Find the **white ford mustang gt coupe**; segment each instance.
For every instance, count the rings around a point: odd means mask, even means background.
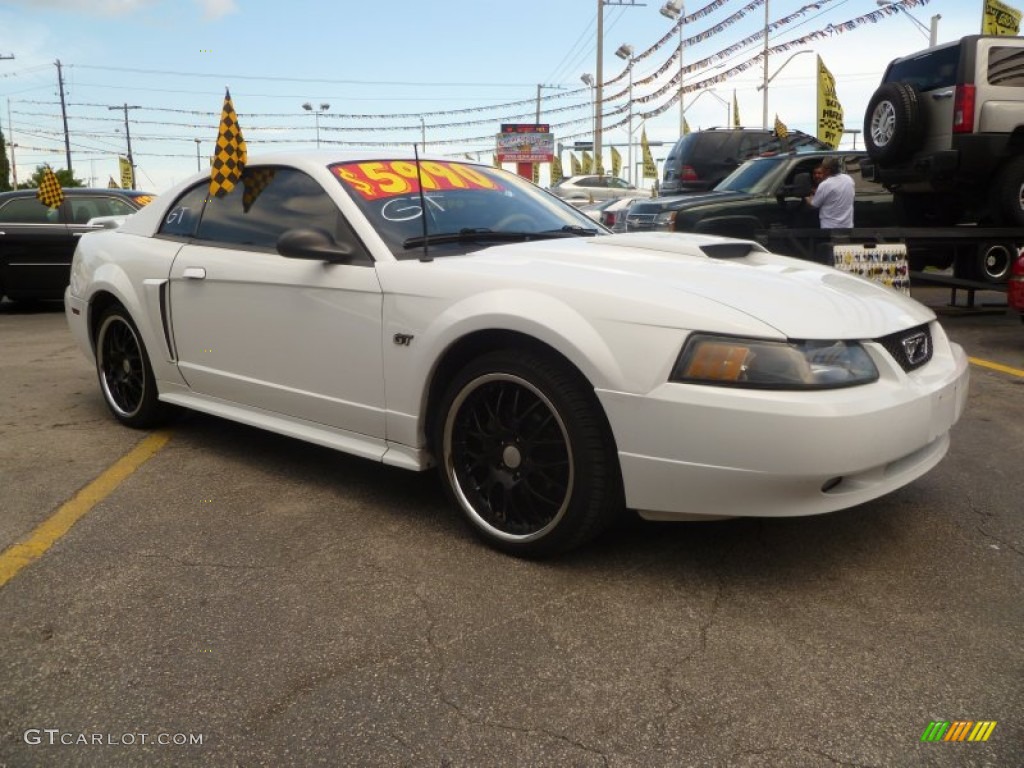
[[[672,233],[612,235],[564,202],[509,173],[459,160],[305,153],[268,156],[247,166],[241,182],[226,196],[209,199],[206,176],[184,182],[114,229],[88,234],[77,248],[66,298],[67,321],[80,346],[95,363],[102,395],[115,418],[131,427],[150,428],[174,404],[412,470],[436,466],[454,503],[488,544],[516,555],[538,556],[564,551],[593,537],[626,507],[657,520],[734,516],[798,516],[828,512],[869,501],[917,479],[942,460],[967,396],[968,370],[964,351],[948,339],[930,309],[873,283],[823,266],[775,255],[750,242]]]

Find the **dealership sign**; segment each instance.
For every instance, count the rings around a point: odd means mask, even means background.
[[[554,136],[550,131],[549,124],[501,124],[501,131],[496,137],[497,145],[496,149],[499,162],[534,163],[549,162],[553,159],[555,152]]]

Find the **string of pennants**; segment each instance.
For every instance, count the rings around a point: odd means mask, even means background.
[[[770,48],[769,53],[784,51],[821,39],[846,32],[868,23],[873,23],[906,10],[927,5],[931,0],[901,0],[895,3],[844,21]],[[386,119],[446,116],[498,111],[523,107],[525,112],[510,118],[528,117],[536,99],[530,98],[500,104],[431,112],[370,114],[366,113],[326,113],[321,117],[326,120],[351,119]],[[680,26],[703,17],[725,5],[729,0],[715,0],[699,10],[677,21],[666,35],[652,46],[634,57],[634,62],[644,59],[660,49],[677,34]],[[730,56],[765,35],[762,29],[748,37],[713,54],[683,67],[683,75],[691,74]],[[752,0],[746,6],[718,24],[683,40],[683,48],[712,37],[761,4],[765,0]],[[835,0],[818,0],[769,25],[770,30],[779,28]],[[634,82],[634,87],[649,84],[670,69],[679,56],[679,45],[670,57],[654,74]],[[751,66],[763,57],[763,52],[751,60],[701,83],[707,85],[717,83]],[[578,99],[588,92],[587,88],[563,91],[542,96],[541,100],[546,103],[564,99]],[[145,107],[147,111],[209,117],[216,116],[216,112],[158,107]],[[409,127],[374,126],[367,128],[321,126],[321,130],[418,130],[422,127],[418,124]],[[241,118],[266,117],[294,117],[294,113],[243,113]],[[628,67],[614,77],[605,81],[603,85],[612,85],[628,77]],[[456,123],[427,124],[427,128],[446,128],[472,124],[461,121]],[[577,103],[566,107],[556,108],[545,107],[545,111],[580,109]],[[99,107],[104,105],[76,101],[69,106]],[[22,103],[53,104],[48,101],[23,100]],[[606,99],[624,97],[629,88]],[[678,70],[670,86],[678,84]],[[635,99],[649,101],[652,96]],[[494,122],[494,117],[480,122]]]

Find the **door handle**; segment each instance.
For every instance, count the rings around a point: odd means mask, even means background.
[[[949,90],[941,92],[933,93],[931,95],[933,100],[936,100],[952,98],[954,94],[953,90]]]
[[[183,271],[183,277],[186,279],[194,279],[201,280],[206,278],[206,272],[204,268],[200,267],[186,267]]]

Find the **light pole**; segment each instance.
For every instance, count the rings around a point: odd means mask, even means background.
[[[761,88],[763,89],[762,112],[762,128],[767,130],[768,124],[768,85],[770,81],[768,74],[769,57],[768,53],[769,43],[769,0],[765,0],[764,30],[763,35],[763,80]]]
[[[709,89],[704,89],[693,99],[687,107],[687,110],[693,106],[694,106],[701,96],[708,95],[712,96],[725,106],[726,110],[726,119],[725,126],[727,127],[731,125],[730,116],[731,118],[731,103],[726,99],[722,97],[713,90]]]
[[[633,67],[634,61],[633,57],[634,49],[631,45],[623,44],[615,51],[615,55],[624,60],[628,61],[629,84],[628,87],[628,119],[627,132],[628,136],[627,155],[628,182],[632,183],[633,176],[632,163],[632,156],[633,138],[632,134],[633,102],[632,94],[633,84]]]
[[[876,4],[880,7],[891,7],[899,11],[903,11],[907,18],[913,23],[929,42],[929,47],[934,47],[937,43],[938,23],[941,18],[940,14],[933,15],[930,20],[930,27],[927,27],[913,15],[909,11],[906,7],[892,0],[876,0]]]
[[[595,122],[594,153],[595,163],[601,167],[603,120],[602,109],[603,99],[603,33],[604,29],[603,14],[604,5],[613,5],[625,7],[638,7],[636,0],[597,0],[596,49],[596,77]]]
[[[197,173],[202,171],[201,164],[200,147],[201,143],[201,139],[195,138],[194,140],[196,144],[197,169]]]
[[[420,151],[425,153],[426,142],[425,141],[425,121],[424,117],[420,116],[421,130],[421,146]]]
[[[316,145],[319,150],[320,146],[319,117],[320,114],[329,110],[331,104],[325,103],[321,103],[316,111],[310,102],[306,102],[302,104],[302,108],[313,113],[315,118],[316,128]]]
[[[684,133],[684,115],[685,111],[684,100],[684,72],[683,37],[684,25],[680,22],[679,29],[679,90],[680,121],[679,125],[680,135]],[[684,5],[683,0],[668,0],[659,12],[664,16],[672,20],[676,20],[684,11],[683,7]]]
[[[589,87],[591,98],[592,135],[592,150],[593,148],[594,142],[596,142],[596,109],[594,97],[594,93],[595,81],[592,75],[585,73],[581,77],[582,82]]]
[[[805,49],[795,53],[785,60],[781,66],[769,77],[766,76],[764,82],[756,87],[758,91],[763,91],[764,128],[767,128],[768,100],[768,86],[773,79],[796,57],[803,54],[812,53],[816,51]]]

